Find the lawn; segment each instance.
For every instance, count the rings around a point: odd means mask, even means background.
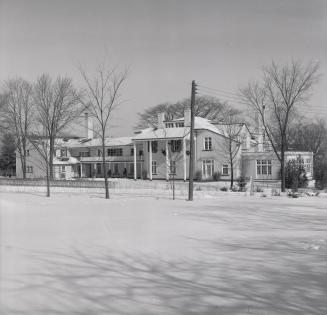
[[[113,195],[111,200],[104,200],[101,194],[54,193],[49,200],[41,194],[1,192],[0,197],[1,242],[0,253],[0,314],[56,315],[129,314],[138,315],[169,314],[256,314],[261,315],[276,314],[327,314],[327,198],[311,197],[292,199],[285,197],[264,198],[236,195],[221,195],[216,198],[189,201],[131,195]]]

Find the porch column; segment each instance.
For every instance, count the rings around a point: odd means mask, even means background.
[[[97,175],[97,164],[95,163],[91,164],[93,165],[93,170],[91,176],[95,178]]]
[[[137,178],[137,159],[136,161],[137,155],[136,148],[136,144],[134,141],[134,148],[133,157],[134,161],[133,159],[134,165],[134,180],[138,179]]]
[[[80,178],[82,178],[82,169],[83,171],[82,163],[80,163]]]
[[[182,145],[183,147],[183,172],[184,176],[183,177],[184,181],[186,181],[186,139],[184,136]]]
[[[169,151],[168,140],[166,140],[165,143],[166,159],[166,180],[169,181],[170,164],[169,159]]]
[[[152,141],[147,142],[149,143],[149,179],[152,180]]]

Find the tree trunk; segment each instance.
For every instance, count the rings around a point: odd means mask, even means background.
[[[25,157],[26,151],[23,156],[22,154],[20,158],[23,175],[23,179],[26,179],[26,155]]]
[[[50,140],[49,157],[49,167],[50,179],[53,179],[54,178],[53,173],[53,165],[54,149],[54,138],[53,140],[50,136]]]
[[[233,187],[234,181],[234,176],[233,165],[233,161],[231,161],[231,176],[230,185],[230,189],[234,188]]]
[[[26,163],[26,140],[23,140],[23,154],[19,154],[21,155],[21,162],[23,174],[23,179],[26,179],[26,174],[27,170]]]
[[[109,199],[109,190],[108,177],[106,164],[105,159],[106,154],[105,149],[105,139],[104,134],[103,132],[102,141],[102,162],[104,175],[105,189],[105,199]]]
[[[284,192],[285,192],[286,184],[285,185],[286,181],[285,166],[285,150],[284,143],[282,143],[281,150],[281,159],[280,163],[281,167],[281,191]]]
[[[230,184],[230,188],[232,191],[234,181],[233,164],[233,160],[232,143],[230,138],[229,140],[229,156],[230,160],[231,174]]]
[[[47,162],[46,169],[46,180],[47,188],[47,192],[46,196],[49,197],[50,197],[50,185],[49,170],[49,165]]]

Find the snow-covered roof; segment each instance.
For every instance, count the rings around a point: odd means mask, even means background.
[[[102,145],[102,142],[100,138],[96,138],[92,139],[70,139],[66,141],[62,140],[61,142],[60,140],[60,145],[67,147],[73,148],[86,147],[97,147]],[[130,137],[120,137],[116,138],[106,138],[105,141],[105,146],[108,147],[132,145],[132,138]]]
[[[68,157],[66,158],[54,158],[53,163],[55,165],[66,165],[75,164],[79,163],[78,159],[74,157]]]
[[[171,139],[182,138],[188,135],[190,131],[190,127],[176,127],[172,128],[148,128],[143,130],[138,134],[133,137],[133,140],[162,139]],[[200,117],[194,117],[194,130],[198,130],[202,129],[211,131],[217,134],[223,135],[218,128],[213,125],[210,121],[204,118]],[[172,121],[184,121],[184,118],[180,118]]]
[[[179,128],[161,128],[157,129],[153,128],[148,128],[143,130],[138,134],[133,137],[133,140],[137,140],[158,139],[176,139],[185,137],[189,132],[189,128],[187,127],[183,127]]]

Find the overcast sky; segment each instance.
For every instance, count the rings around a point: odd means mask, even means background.
[[[308,114],[323,112],[326,118],[327,94],[327,0],[221,0],[217,1],[147,0],[95,0],[91,1],[73,0],[30,0],[26,1],[0,0],[0,80],[20,76],[28,80],[33,80],[42,73],[72,76],[77,87],[81,86],[82,81],[75,66],[79,62],[90,70],[105,56],[114,64],[130,68],[130,73],[123,92],[124,104],[115,114],[114,124],[119,126],[113,129],[113,136],[130,134],[137,121],[137,113],[149,107],[164,102],[173,102],[190,96],[190,86],[193,79],[205,86],[219,90],[214,92],[216,96],[227,99],[233,104],[230,92],[235,93],[250,80],[260,78],[262,66],[269,64],[273,60],[283,63],[298,59],[304,62],[320,61],[322,78],[319,84],[315,87]]]

